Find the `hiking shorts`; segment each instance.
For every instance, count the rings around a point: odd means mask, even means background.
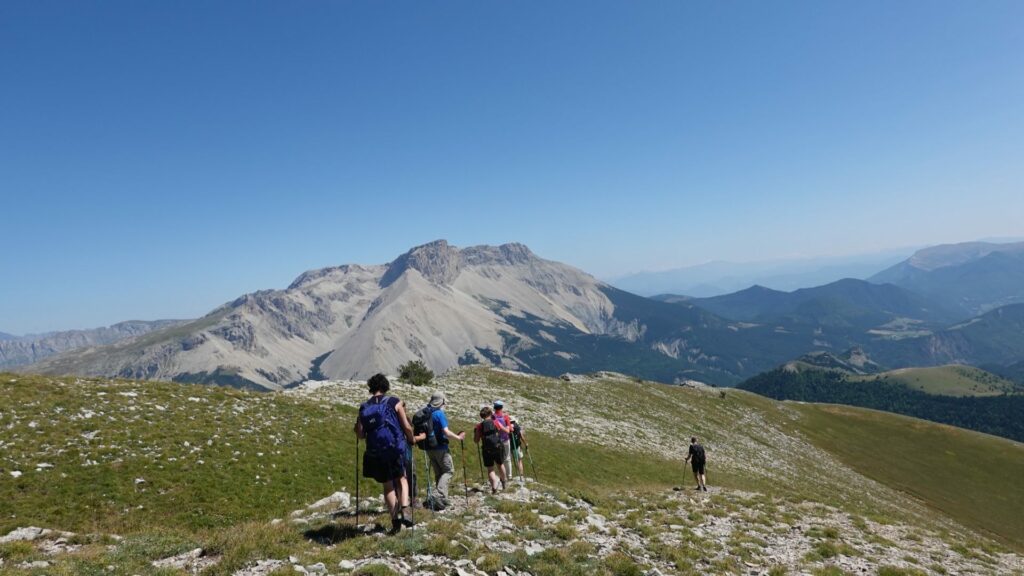
[[[493,450],[483,449],[483,462],[486,467],[490,467],[495,465],[499,465],[503,463],[505,459],[504,450],[502,449],[495,449]]]
[[[700,462],[696,461],[691,462],[692,469],[694,474],[705,474],[705,462],[703,461]]]
[[[363,477],[370,478],[382,483],[394,480],[405,476],[405,457],[403,454],[387,455],[379,455],[369,452],[365,452],[363,456]]]

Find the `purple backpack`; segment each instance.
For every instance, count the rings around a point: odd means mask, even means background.
[[[390,457],[406,453],[405,438],[396,412],[389,396],[382,396],[378,398],[372,398],[361,404],[359,411],[359,418],[366,438],[367,452],[380,457]]]

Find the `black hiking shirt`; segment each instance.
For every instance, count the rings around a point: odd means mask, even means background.
[[[691,444],[689,447],[688,454],[693,463],[701,464],[705,463],[705,453],[704,449],[702,445],[698,443],[699,444]]]

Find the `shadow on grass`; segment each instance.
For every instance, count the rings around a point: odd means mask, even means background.
[[[329,524],[317,529],[311,529],[304,532],[303,535],[307,540],[326,546],[332,545],[359,536],[364,536],[384,532],[385,528],[378,524],[367,525],[363,524],[358,527],[352,524]]]

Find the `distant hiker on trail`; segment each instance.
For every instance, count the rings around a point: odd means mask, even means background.
[[[515,417],[511,415],[510,420],[512,429],[511,440],[511,444],[514,458],[518,468],[520,483],[525,476],[524,471],[524,451],[527,447],[527,442],[522,427]]]
[[[691,441],[685,461],[691,461],[692,470],[697,484],[696,490],[707,492],[705,473],[706,458],[705,449],[698,441],[696,437],[691,437]]]
[[[438,391],[432,395],[429,404],[415,414],[413,420],[414,431],[418,438],[422,433],[426,437],[417,443],[420,448],[426,451],[435,477],[436,484],[423,506],[439,511],[448,507],[450,503],[448,498],[449,484],[454,472],[454,464],[449,449],[449,438],[461,441],[465,438],[465,432],[455,433],[451,431],[443,408],[446,402],[443,392]]]
[[[493,404],[493,419],[498,429],[501,440],[504,447],[504,460],[502,464],[506,479],[510,477],[512,472],[510,437],[512,430],[511,422],[509,415],[504,412],[504,403],[500,400],[496,400]],[[503,487],[506,481],[502,481]]]
[[[407,416],[404,403],[399,398],[387,395],[391,385],[383,374],[375,374],[367,383],[371,397],[360,405],[358,418],[354,427],[357,438],[366,440],[366,450],[363,457],[363,476],[382,482],[384,498],[392,520],[392,533],[398,532],[403,525],[412,526],[409,485],[406,476],[406,456],[408,444],[414,441],[413,429]]]
[[[500,437],[500,431],[493,417],[493,409],[488,406],[482,406],[480,412],[481,423],[474,428],[474,442],[481,445],[483,462],[488,470],[488,478],[493,494],[497,493],[499,482],[503,490],[506,486],[507,478],[503,464],[505,459],[504,446]]]

